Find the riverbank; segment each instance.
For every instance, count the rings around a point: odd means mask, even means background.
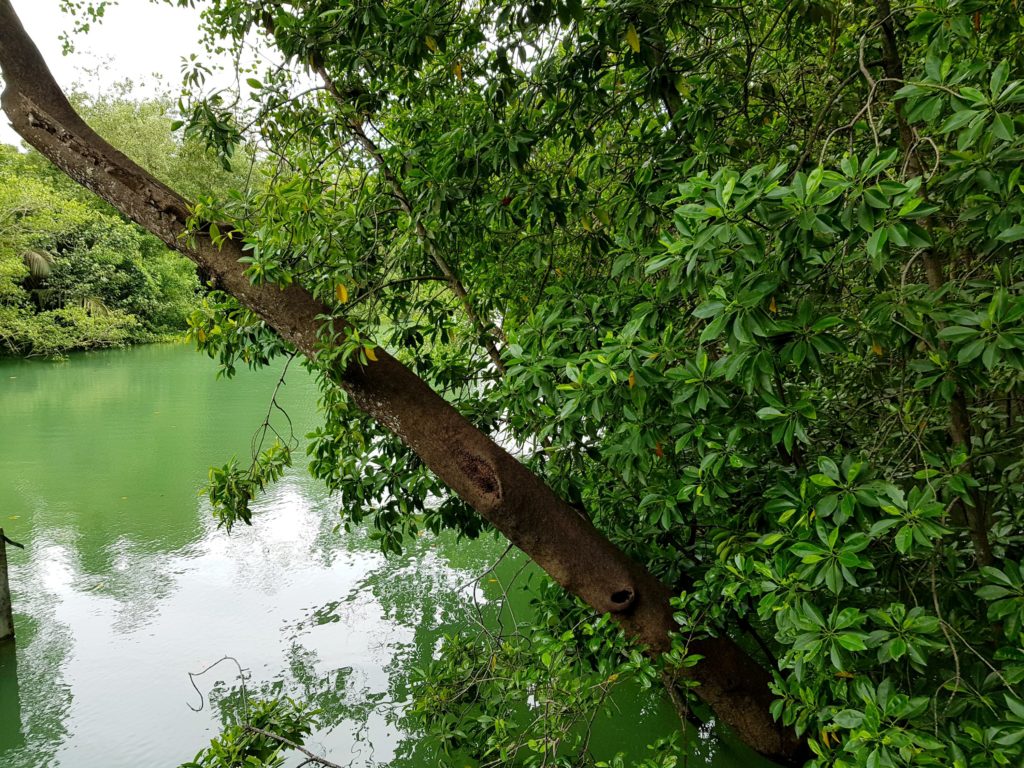
[[[9,307],[0,307],[0,358],[37,358],[62,359],[71,353],[158,343],[184,343],[185,331],[154,332],[146,330],[138,319],[121,312],[92,313],[81,307],[64,308],[35,314],[26,312],[20,313]]]

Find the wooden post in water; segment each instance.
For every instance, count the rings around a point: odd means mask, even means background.
[[[2,528],[0,528],[0,641],[14,638],[14,629],[11,598],[6,551],[6,544],[9,540],[5,536]]]
[[[22,713],[17,664],[17,649],[14,641],[0,643],[0,756],[11,750],[16,751],[25,747],[25,736],[22,726]]]

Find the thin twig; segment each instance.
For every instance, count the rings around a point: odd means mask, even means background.
[[[238,677],[241,682],[241,688],[243,704],[243,708],[247,710],[247,700],[245,690],[245,671],[238,660],[234,657],[226,655],[199,672],[193,673],[188,673],[191,684],[200,698],[201,703],[198,708],[188,704],[189,708],[196,712],[202,711],[205,705],[205,697],[196,685],[195,678],[202,676],[220,664],[225,661],[233,661],[238,670]]]

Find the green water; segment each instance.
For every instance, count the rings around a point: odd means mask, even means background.
[[[0,526],[26,550],[9,550],[18,642],[0,645],[0,766],[11,768],[173,767],[192,757],[218,729],[218,702],[237,683],[237,670],[226,662],[196,680],[205,707],[188,677],[228,654],[251,674],[250,689],[273,686],[312,701],[325,710],[324,724],[307,745],[337,762],[359,766],[437,766],[438,758],[402,727],[401,715],[407,699],[407,669],[433,655],[442,634],[472,627],[474,599],[487,601],[489,586],[476,581],[503,550],[501,542],[424,538],[405,558],[383,558],[365,532],[335,533],[337,506],[301,466],[291,471],[255,507],[255,527],[238,527],[230,536],[214,527],[207,502],[197,495],[210,465],[248,454],[253,433],[264,417],[281,368],[217,381],[214,363],[185,347],[166,345],[72,356],[67,362],[0,361]],[[626,692],[615,715],[598,722],[595,752],[642,755],[645,744],[679,726],[673,710],[656,695]],[[279,397],[300,436],[316,423],[316,391],[307,373],[294,366]],[[751,766],[712,734],[697,742],[694,765]]]

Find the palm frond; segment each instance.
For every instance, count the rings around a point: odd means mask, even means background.
[[[23,263],[29,268],[31,277],[36,280],[40,280],[48,277],[51,273],[55,258],[53,255],[43,251],[27,251],[22,254]]]
[[[88,297],[84,297],[80,299],[80,306],[87,311],[90,315],[104,317],[111,314],[111,309],[105,305],[101,298],[93,296]]]

